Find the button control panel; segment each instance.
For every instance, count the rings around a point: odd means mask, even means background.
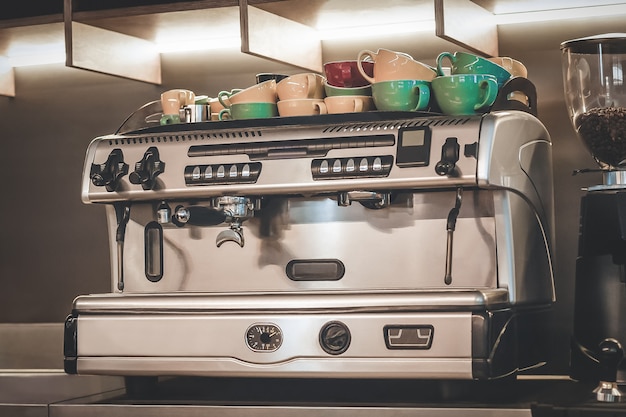
[[[383,156],[368,156],[349,158],[336,158],[314,159],[311,165],[312,174],[314,180],[321,180],[371,177],[387,177],[391,170],[393,163],[393,156],[387,155]]]
[[[261,163],[254,162],[248,163],[222,164],[199,165],[187,166],[185,169],[185,181],[186,185],[206,185],[229,184],[256,183],[261,171]]]

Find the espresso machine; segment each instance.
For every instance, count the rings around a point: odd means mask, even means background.
[[[499,110],[482,115],[450,117],[432,113],[376,112],[159,125],[97,137],[87,148],[82,184],[82,201],[106,206],[112,270],[111,293],[78,295],[65,324],[65,368],[68,373],[118,375],[141,378],[168,375],[300,378],[386,378],[487,380],[515,375],[521,370],[541,365],[546,359],[537,338],[542,316],[554,301],[552,257],[553,233],[553,204],[551,144],[547,130],[531,111]]]
[[[601,401],[617,401],[622,396],[616,383],[626,382],[624,371],[623,347],[626,342],[626,88],[624,76],[626,69],[626,34],[605,34],[565,42],[561,45],[566,104],[577,135],[598,164],[598,168],[603,174],[603,183],[589,187],[581,200],[578,251],[576,264],[574,330],[572,341],[570,374],[573,379],[584,381],[600,381],[596,397]]]

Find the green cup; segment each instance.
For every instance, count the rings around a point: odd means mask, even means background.
[[[262,103],[237,103],[233,104],[228,108],[222,109],[219,114],[219,120],[238,119],[254,119],[274,117],[278,115],[277,105],[273,103],[260,102]]]
[[[501,66],[489,60],[470,53],[460,52],[451,53],[449,52],[442,52],[437,58],[437,73],[441,76],[445,75],[443,70],[442,63],[445,58],[451,61],[451,75],[462,74],[485,74],[494,76],[497,80],[499,88],[511,77],[511,73]]]
[[[494,76],[482,74],[455,74],[457,75],[442,76],[436,77],[432,82],[433,93],[440,108],[443,113],[449,115],[472,115],[486,112],[496,99],[498,91],[498,85],[497,80]]]
[[[382,111],[418,111],[425,110],[428,106],[430,100],[431,90],[431,82],[423,80],[393,80],[377,82],[371,84],[373,100],[376,108]]]

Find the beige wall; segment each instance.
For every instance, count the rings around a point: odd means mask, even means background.
[[[82,204],[80,200],[80,182],[85,149],[92,137],[113,132],[132,111],[147,102],[157,99],[161,91],[171,88],[189,88],[200,94],[215,95],[219,90],[252,85],[255,73],[275,71],[297,73],[298,69],[235,53],[222,51],[178,55],[172,54],[163,57],[163,85],[157,86],[54,65],[16,69],[17,98],[0,97],[0,308],[0,323],[61,322],[70,311],[72,300],[78,294],[109,291],[109,262],[103,207]],[[582,187],[598,183],[601,179],[594,175],[571,177],[574,168],[594,167],[594,163],[577,140],[569,123],[563,101],[559,45],[561,41],[582,36],[623,30],[623,21],[603,19],[574,21],[559,25],[552,23],[512,26],[500,31],[500,54],[517,58],[527,65],[530,79],[537,85],[539,116],[552,135],[554,146],[557,239],[555,265],[558,302],[554,307],[551,319],[552,356],[546,372],[566,372],[573,297],[573,281],[578,219],[578,204]],[[410,53],[416,58],[432,64],[438,52],[460,50],[450,43],[428,37],[427,43],[416,34],[385,39],[367,39],[349,42],[325,42],[323,60],[354,59],[359,50],[385,47]]]

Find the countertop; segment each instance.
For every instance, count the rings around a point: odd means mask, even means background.
[[[177,377],[147,380],[154,383],[142,385],[145,389],[129,395],[124,388],[124,378],[109,376],[67,375],[60,371],[25,371],[0,372],[0,416],[25,417],[131,416],[136,417],[150,416],[205,417],[285,417],[296,416],[361,417],[458,416],[468,417],[575,416],[615,416],[626,415],[626,403],[600,404],[593,399],[593,385],[574,382],[563,376],[549,377],[520,377],[516,380],[484,381],[394,380],[284,379]]]

